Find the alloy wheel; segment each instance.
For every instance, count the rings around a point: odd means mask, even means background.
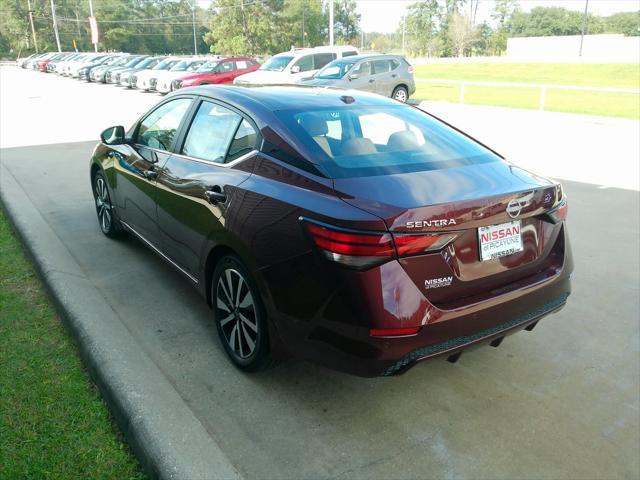
[[[403,103],[407,102],[407,94],[405,90],[401,88],[398,88],[394,96],[394,99]]]
[[[220,328],[229,347],[240,359],[247,359],[252,355],[258,342],[258,323],[255,303],[247,282],[238,270],[231,268],[227,268],[220,274],[216,288],[216,302],[217,316]]]
[[[98,176],[95,183],[95,199],[98,218],[101,228],[104,233],[109,233],[112,225],[112,208],[106,184],[104,180],[101,176]]]

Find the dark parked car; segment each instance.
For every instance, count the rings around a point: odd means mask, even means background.
[[[213,310],[212,317],[229,358],[240,368],[252,372],[288,356],[305,358],[339,370],[367,376],[396,374],[429,357],[444,356],[454,362],[463,350],[480,342],[497,346],[507,334],[523,329],[531,330],[542,317],[563,307],[569,294],[573,265],[565,221],[568,205],[561,186],[511,164],[496,153],[427,113],[384,97],[359,91],[296,87],[260,87],[206,86],[177,90],[139,119],[127,133],[121,125],[104,131],[91,159],[90,176],[100,228],[108,237],[127,230],[175,268],[204,296]]]

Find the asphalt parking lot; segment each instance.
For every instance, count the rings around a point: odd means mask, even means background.
[[[569,224],[576,264],[573,293],[565,310],[542,321],[535,330],[511,336],[497,349],[487,347],[465,353],[457,365],[438,360],[418,365],[403,376],[365,380],[293,360],[260,375],[244,375],[228,363],[203,301],[179,275],[132,238],[114,242],[104,237],[97,226],[88,178],[88,160],[94,143],[68,133],[58,143],[50,140],[51,132],[30,128],[30,119],[39,115],[35,124],[60,129],[55,109],[16,109],[20,102],[3,103],[0,137],[4,146],[12,144],[11,132],[28,130],[20,145],[0,150],[0,193],[10,182],[56,236],[77,265],[84,281],[89,282],[123,323],[130,341],[147,354],[240,475],[247,478],[639,478],[640,398],[639,251],[639,191],[564,181],[570,201]],[[73,106],[64,114],[68,129],[99,130],[100,123],[126,123],[112,107],[97,113],[66,98]],[[37,78],[42,103],[57,104],[58,87],[67,80],[31,72],[19,72],[14,76],[0,73],[3,93],[16,78]],[[139,98],[122,116],[134,118],[159,97],[123,91]],[[114,87],[77,84],[80,95],[90,99],[98,89],[109,93]],[[143,382],[146,374],[144,367],[133,364],[126,367]],[[89,120],[75,122],[74,116]]]

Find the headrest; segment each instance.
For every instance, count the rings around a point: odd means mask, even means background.
[[[325,120],[319,116],[314,114],[305,114],[300,119],[300,124],[305,131],[312,137],[324,135],[328,134],[328,128],[327,124]]]

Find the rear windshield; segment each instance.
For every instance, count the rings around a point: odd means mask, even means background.
[[[284,123],[310,146],[323,170],[331,177],[336,178],[380,175],[439,169],[501,161],[500,157],[462,134],[415,108],[400,104],[396,106],[347,106],[337,109],[295,110],[283,110],[276,113]]]

